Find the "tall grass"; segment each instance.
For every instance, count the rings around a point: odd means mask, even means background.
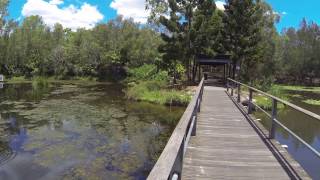
[[[266,96],[257,94],[259,95],[255,96],[256,101],[257,105],[258,105],[264,109],[269,110],[273,109],[272,108],[272,99]],[[276,85],[272,85],[267,92],[267,93],[284,100],[288,101],[289,99],[287,95],[283,90],[282,88]],[[278,104],[278,108],[280,108],[280,109],[285,107],[282,103]]]
[[[173,89],[168,89],[164,86],[167,85],[162,81],[146,81],[134,85],[128,89],[126,94],[129,99],[154,103],[165,105],[173,105],[186,106],[189,102],[191,99],[191,95],[186,91],[180,91]]]

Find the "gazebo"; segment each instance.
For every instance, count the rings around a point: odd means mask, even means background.
[[[199,79],[200,78],[201,68],[203,66],[210,66],[215,67],[220,66],[218,67],[223,67],[223,79],[225,82],[227,77],[231,77],[232,73],[232,69],[231,69],[233,65],[230,55],[223,55],[221,54],[214,57],[210,57],[201,55],[197,56],[196,61],[198,65],[199,69],[198,71],[199,75]]]

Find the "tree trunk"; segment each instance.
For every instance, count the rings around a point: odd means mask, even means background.
[[[195,58],[193,58],[193,71],[192,78],[192,82],[195,83],[196,76],[197,72],[197,69],[198,65],[196,63]]]
[[[191,80],[190,73],[190,60],[188,59],[186,63],[186,67],[187,69],[186,70],[188,82],[192,81]]]
[[[236,65],[235,64],[232,65],[233,67],[232,66],[233,70],[232,78],[235,80],[236,74]]]

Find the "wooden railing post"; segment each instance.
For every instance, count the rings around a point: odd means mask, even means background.
[[[276,124],[275,120],[277,117],[277,101],[276,99],[272,99],[272,121],[269,137],[270,139],[274,139],[275,137]]]
[[[248,108],[248,114],[251,114],[252,112],[252,107],[253,103],[252,105],[253,94],[253,90],[251,89],[249,89],[249,93]]]
[[[234,82],[230,83],[232,84],[231,87],[231,96],[233,96],[233,92]]]
[[[201,108],[201,97],[199,97],[197,103],[196,111],[199,112],[200,112]],[[201,93],[200,94],[201,96]]]
[[[237,87],[237,96],[238,94],[237,98],[237,102],[240,103],[241,99],[239,98],[241,98],[240,94],[241,84],[239,83]]]
[[[202,84],[199,96],[199,103],[198,112],[202,111],[201,110],[201,105],[203,97],[204,87],[204,85]]]
[[[201,104],[203,96],[203,93],[204,87],[202,84],[200,91],[197,101],[196,106],[194,110],[193,116],[195,117],[194,125],[192,131],[191,135],[194,136],[196,136],[197,119],[198,112],[199,113],[201,110]]]
[[[226,83],[227,89],[228,94],[229,92],[229,79],[227,79],[227,85]]]
[[[191,136],[196,136],[196,127],[197,121],[197,117],[196,112],[193,118],[194,118],[194,123],[193,128],[191,134]]]

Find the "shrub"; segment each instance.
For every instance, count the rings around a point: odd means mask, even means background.
[[[14,76],[9,80],[15,82],[21,82],[26,81],[28,80],[24,77],[26,76]]]
[[[142,66],[137,68],[130,69],[128,70],[129,78],[127,78],[127,81],[144,81],[148,80],[163,81],[168,82],[169,78],[168,73],[165,71],[158,71],[156,66],[154,65],[146,64]]]
[[[140,67],[131,69],[130,68],[128,72],[131,80],[137,81],[142,80],[150,80],[155,73],[156,75],[156,66],[154,65],[149,65],[147,64]]]
[[[273,79],[271,78],[265,78],[258,80],[254,80],[252,84],[254,87],[258,87],[256,88],[266,92],[267,91],[269,91],[273,86]]]

